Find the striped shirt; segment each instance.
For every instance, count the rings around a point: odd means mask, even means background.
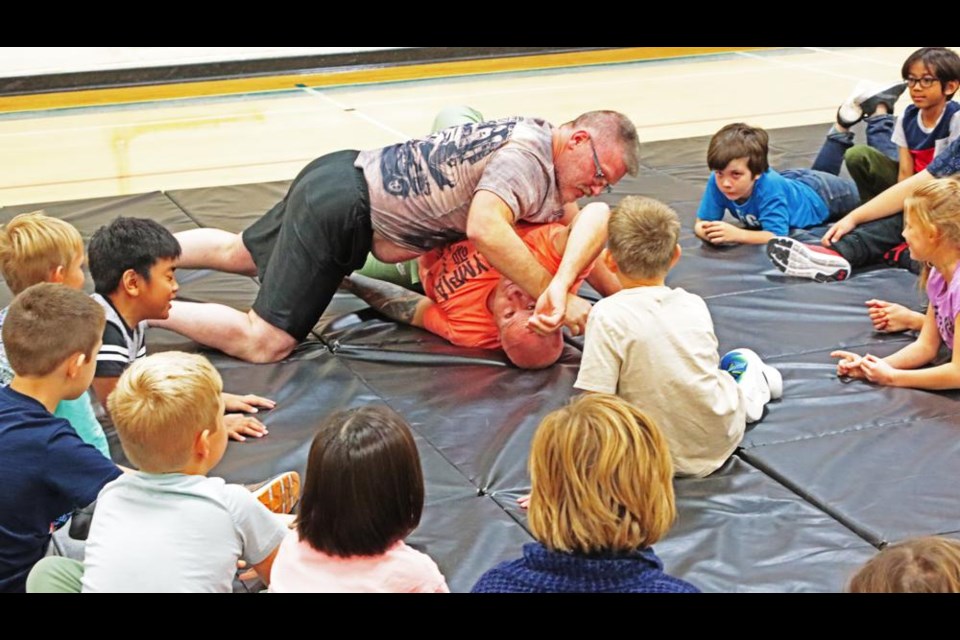
[[[110,301],[102,295],[94,293],[91,297],[104,308],[106,315],[106,323],[103,336],[103,343],[97,355],[96,377],[119,377],[125,369],[137,359],[146,356],[145,333],[148,325],[147,321],[141,321],[133,330],[129,327]]]

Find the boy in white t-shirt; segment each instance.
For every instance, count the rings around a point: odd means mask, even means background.
[[[666,275],[681,257],[679,242],[680,223],[676,213],[665,204],[648,198],[632,196],[622,199],[610,216],[608,245],[601,258],[621,282],[623,290],[596,303],[588,319],[581,368],[574,387],[587,391],[616,394],[637,406],[660,425],[668,441],[677,475],[705,476],[718,469],[735,450],[743,436],[746,423],[760,420],[766,403],[782,395],[782,380],[778,371],[762,362],[757,354],[747,349],[732,350],[721,360],[709,310],[701,297],[664,284]]]
[[[125,454],[140,470],[125,474],[100,490],[82,564],[67,558],[45,558],[28,578],[27,591],[128,592],[231,592],[238,561],[243,559],[268,585],[273,561],[287,530],[282,517],[273,513],[247,488],[207,475],[223,457],[228,436],[223,420],[222,379],[216,370],[204,356],[179,352],[165,352],[138,359],[124,371],[107,401]]]

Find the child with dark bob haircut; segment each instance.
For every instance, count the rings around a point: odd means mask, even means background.
[[[398,414],[384,407],[364,407],[334,413],[323,422],[311,445],[296,531],[291,532],[282,543],[273,567],[270,590],[274,592],[449,592],[446,582],[433,559],[405,544],[404,539],[419,525],[424,502],[424,487],[419,455],[409,426]]]

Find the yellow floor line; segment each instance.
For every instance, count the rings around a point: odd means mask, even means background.
[[[770,48],[766,47],[637,47],[476,60],[344,69],[321,73],[291,74],[281,75],[90,90],[82,90],[0,97],[0,113],[71,108],[202,97],[242,94],[293,89],[300,84],[315,87],[325,87],[429,79],[462,75],[473,75],[650,60]]]

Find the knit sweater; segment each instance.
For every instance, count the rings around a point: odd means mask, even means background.
[[[501,563],[485,573],[473,587],[472,593],[556,593],[569,592],[592,593],[698,593],[699,589],[687,582],[664,573],[662,563],[651,548],[644,548],[628,554],[612,555],[582,555],[549,550],[539,542],[524,545],[522,558]]]

